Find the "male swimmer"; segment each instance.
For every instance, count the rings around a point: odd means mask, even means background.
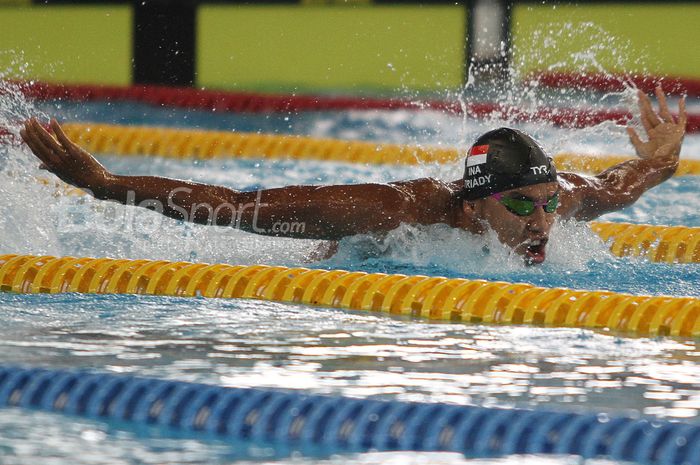
[[[671,177],[677,169],[687,119],[684,99],[680,100],[677,121],[671,114],[661,87],[655,91],[659,104],[657,115],[649,99],[641,90],[638,94],[641,119],[648,141],[643,141],[632,127],[626,128],[638,158],[614,166],[595,176],[557,172],[546,152],[529,136],[517,130],[505,128],[490,131],[478,138],[468,152],[463,179],[451,182],[428,178],[382,184],[292,186],[243,193],[229,188],[152,176],[121,176],[109,172],[90,154],[69,140],[55,120],[51,121],[52,136],[34,119],[26,121],[21,136],[46,169],[68,184],[87,190],[96,198],[150,207],[161,206],[158,211],[170,217],[202,224],[236,226],[253,233],[300,238],[334,240],[357,234],[384,234],[403,223],[426,225],[441,223],[477,234],[493,230],[501,242],[523,257],[528,265],[545,261],[549,232],[556,218],[586,221],[632,204],[646,191]],[[296,224],[304,227],[281,230],[279,224]]]

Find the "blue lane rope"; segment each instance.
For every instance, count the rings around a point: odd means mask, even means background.
[[[252,440],[301,448],[316,447],[332,452],[377,450],[382,451],[400,450],[461,452],[469,457],[492,457],[510,454],[571,454],[589,458],[602,457],[645,464],[673,465],[700,464],[700,425],[654,419],[637,419],[620,416],[520,409],[506,409],[309,395],[293,391],[247,388],[229,388],[200,384],[120,375],[32,368],[0,367],[0,405],[36,409],[132,424],[160,426],[188,433],[201,433],[206,437]]]

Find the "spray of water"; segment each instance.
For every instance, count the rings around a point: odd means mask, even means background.
[[[382,239],[361,235],[341,240],[338,253],[323,264],[330,268],[354,266],[361,263],[363,269],[369,267],[372,271],[407,270],[415,269],[438,272],[452,276],[485,276],[504,277],[513,272],[524,272],[545,273],[560,271],[583,271],[593,262],[609,261],[611,257],[605,244],[583,224],[575,222],[564,222],[556,225],[552,230],[547,262],[543,267],[527,267],[522,257],[513,253],[511,249],[501,244],[493,230],[481,236],[475,236],[463,230],[455,229],[443,224],[428,226],[402,225]],[[569,247],[571,243],[577,244],[576,248]]]

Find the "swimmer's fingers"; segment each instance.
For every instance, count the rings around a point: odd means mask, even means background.
[[[647,112],[644,102],[647,97],[641,92],[643,91],[638,91],[638,99],[639,97],[638,103],[640,111],[640,120],[644,128],[647,133],[654,127],[652,123],[647,116],[646,112]]]
[[[32,151],[43,163],[49,167],[52,167],[61,162],[59,158],[50,147],[46,145],[43,141],[37,134],[35,123],[38,125],[35,121],[30,120],[25,123],[25,128],[20,131],[22,138]]]
[[[50,123],[51,128],[56,136],[56,137],[59,142],[67,151],[71,152],[82,151],[80,147],[68,138],[62,128],[59,124],[56,119],[52,119]]]
[[[632,143],[635,147],[636,148],[644,143],[639,136],[634,128],[630,126],[629,125],[626,129]]]
[[[627,132],[629,136],[631,142],[635,149],[637,154],[643,159],[646,151],[645,143],[641,139],[633,127],[627,126]]]
[[[34,120],[32,125],[35,141],[41,148],[46,157],[44,161],[48,161],[50,166],[54,169],[59,169],[63,164],[65,152],[55,139],[40,125],[38,121]]]
[[[686,97],[684,95],[679,102],[679,110],[678,125],[684,133],[687,125]]]
[[[23,139],[34,155],[41,161],[40,166],[46,166],[52,163],[47,160],[51,157],[50,153],[46,151],[46,149],[36,142],[36,140],[29,136],[23,128],[20,132]]]
[[[35,120],[33,120],[33,128],[37,137],[49,151],[55,155],[60,157],[61,155],[65,154],[65,150],[51,134]]]
[[[640,90],[638,94],[640,113],[640,118],[643,125],[646,131],[648,132],[655,127],[661,123],[652,106],[649,97],[645,93]]]
[[[659,104],[659,113],[664,122],[675,124],[673,117],[670,112],[665,94],[661,86],[657,86],[655,89],[655,94],[658,100]]]
[[[43,149],[37,145],[33,137],[30,135],[29,130],[25,123],[25,128],[20,129],[20,136],[30,149],[38,158],[43,159]]]

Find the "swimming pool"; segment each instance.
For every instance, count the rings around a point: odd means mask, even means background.
[[[4,314],[1,363],[80,368],[223,385],[302,389],[308,392],[391,399],[507,406],[542,406],[649,415],[697,422],[700,400],[697,340],[676,338],[647,338],[578,329],[487,326],[428,322],[381,315],[245,300],[180,299],[171,297],[0,294]],[[439,227],[423,228],[401,227],[379,245],[361,237],[343,241],[338,256],[315,264],[305,261],[318,242],[259,237],[232,230],[185,225],[145,211],[81,198],[53,195],[53,189],[27,180],[39,174],[25,152],[12,147],[1,154],[6,160],[0,192],[0,212],[9,220],[0,225],[1,253],[15,253],[163,259],[247,264],[260,263],[384,272],[527,282],[538,285],[698,297],[699,265],[673,265],[613,258],[595,235],[579,224],[561,225],[554,231],[547,264],[529,269],[495,245],[486,256],[478,242],[466,235]],[[94,422],[3,409],[0,413],[2,450],[18,462],[52,458],[58,463],[120,463],[229,462],[237,459],[300,463],[355,461],[359,463],[462,463],[467,459],[451,454],[374,453],[328,459],[291,456],[262,445],[244,444],[234,447],[187,438],[180,441]],[[473,138],[492,124],[434,112],[382,112],[310,113],[295,115],[225,115],[148,107],[135,104],[69,104],[41,104],[40,110],[72,120],[157,124],[303,134],[326,137],[453,145]],[[209,161],[106,157],[100,157],[109,168],[119,172],[183,177],[248,189],[298,183],[330,183],[390,180],[431,175],[450,180],[461,175],[459,164],[436,166],[370,166],[310,161],[213,160]],[[697,184],[694,177],[679,177],[647,193],[634,207],[606,216],[605,220],[700,226]],[[520,127],[536,135],[551,152],[630,153],[623,130],[607,124],[584,130],[557,129],[528,123]],[[574,458],[508,457],[491,462],[570,463]],[[700,154],[700,136],[687,136],[683,157]],[[37,423],[51,433],[50,442],[33,430]]]

